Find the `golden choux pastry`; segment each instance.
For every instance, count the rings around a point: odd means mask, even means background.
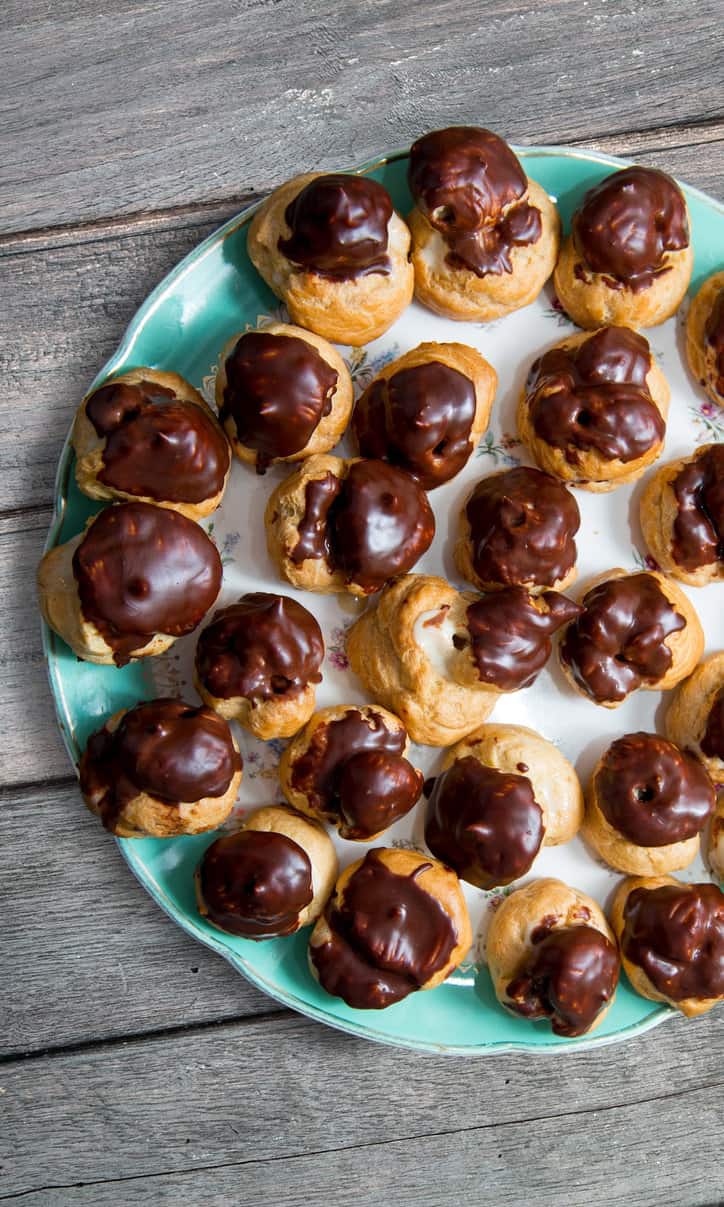
[[[532,303],[553,271],[559,249],[560,223],[555,204],[535,181],[529,179],[509,145],[492,131],[476,127],[453,127],[429,133],[412,144],[407,177],[415,206],[408,218],[411,234],[416,298],[436,313],[452,319],[490,321]]]
[[[724,882],[724,794],[720,789],[715,809],[708,832],[705,836],[706,858],[713,874],[720,882]]]
[[[380,591],[387,581],[407,572],[429,548],[435,532],[435,520],[425,492],[409,473],[379,460],[345,459],[322,454],[313,456],[277,486],[267,502],[265,518],[269,555],[283,578],[297,588],[323,593],[348,592],[355,595],[365,595]]]
[[[198,833],[214,829],[227,819],[232,810],[242,777],[242,760],[227,722],[207,708],[187,704],[179,699],[161,698],[118,711],[89,739],[79,765],[80,789],[88,809],[98,816],[107,830],[120,837],[132,838],[149,836],[159,838]]]
[[[605,492],[635,480],[662,453],[670,393],[666,378],[655,363],[646,338],[624,327],[604,327],[593,333],[571,336],[544,353],[534,364],[518,406],[518,433],[540,468],[562,481],[594,492]]]
[[[594,579],[581,599],[582,612],[566,629],[558,646],[561,665],[573,688],[597,704],[609,708],[617,708],[635,689],[668,690],[690,674],[704,649],[704,635],[697,615],[689,600],[675,583],[658,572],[629,573],[622,569],[612,569]]]
[[[358,399],[353,416],[353,428],[361,456],[383,459],[410,472],[427,491],[452,479],[466,464],[487,427],[497,384],[497,375],[494,369],[475,349],[462,344],[429,342],[420,345],[384,367]]]
[[[39,601],[45,621],[81,659],[99,664],[125,665],[131,659],[162,654],[178,637],[193,631],[216,600],[221,585],[222,567],[218,550],[200,526],[178,512],[142,502],[127,502],[109,507],[92,517],[83,533],[46,553],[38,568]]]
[[[488,932],[486,950],[488,966],[497,1000],[509,1010],[531,1020],[548,1019],[555,1034],[567,1037],[580,1036],[598,1027],[613,1003],[620,970],[620,960],[614,937],[599,906],[590,897],[556,879],[547,878],[535,881],[511,893],[495,911]]]
[[[265,740],[292,736],[304,725],[315,709],[315,687],[321,680],[321,666],[325,650],[321,629],[310,612],[291,597],[265,592],[253,592],[242,596],[237,602],[218,611],[200,634],[196,650],[194,684],[204,702],[227,719],[234,719],[255,736]]]
[[[618,939],[624,969],[634,989],[647,999],[668,1003],[688,1017],[703,1015],[724,999],[724,894],[715,884],[685,884],[669,876],[631,877],[621,882],[614,896],[609,913],[613,929]]]
[[[693,299],[687,316],[686,329],[686,349],[688,362],[693,376],[702,386],[712,401],[720,406],[724,406],[724,270],[714,274],[705,281]]]
[[[686,200],[674,179],[657,169],[636,166],[613,172],[586,193],[572,220],[572,233],[564,241],[554,275],[554,286],[562,306],[577,325],[592,330],[608,323],[635,328],[659,325],[677,310],[687,290],[693,265]]]
[[[408,760],[409,744],[407,732],[398,717],[378,705],[328,707],[318,711],[284,751],[280,763],[280,779],[282,790],[289,803],[302,812],[336,825],[342,838],[368,842],[378,837],[394,822],[409,812],[420,798],[424,777]]]
[[[528,466],[519,466],[489,475],[477,483],[461,511],[459,533],[454,552],[455,564],[461,576],[482,590],[515,585],[522,586],[535,593],[551,588],[564,591],[576,578],[576,546],[574,538],[580,524],[580,513],[575,499],[567,487],[549,475]]]
[[[610,867],[629,874],[648,876],[662,874],[687,867],[700,851],[700,836],[715,806],[715,791],[709,775],[694,755],[657,734],[638,732],[617,739],[604,751],[593,773],[587,793],[585,821],[582,836]]]
[[[269,287],[286,305],[293,322],[333,342],[361,346],[380,336],[392,325],[413,298],[414,274],[408,259],[410,233],[383,186],[368,176],[309,173],[294,178],[277,189],[259,208],[249,228],[247,248],[251,260]]]
[[[572,838],[583,821],[583,794],[574,768],[553,744],[526,727],[493,723],[481,726],[447,753],[440,772],[429,790],[424,840],[434,855],[456,871],[460,878],[484,889],[506,884],[528,873],[542,844],[555,846]]]
[[[199,392],[176,373],[138,367],[113,377],[84,398],[74,420],[71,439],[76,456],[75,474],[80,490],[94,499],[142,501],[173,509],[196,521],[210,514],[221,504],[231,463],[229,444],[215,416]]]
[[[406,849],[373,848],[361,859],[344,869],[334,891],[311,935],[309,953],[311,971],[326,991],[356,1009],[380,1009],[394,1004],[419,989],[431,989],[443,982],[462,960],[470,947],[472,932],[466,904],[456,873],[435,860]]]
[[[321,337],[299,327],[278,323],[269,323],[261,328],[238,333],[228,341],[221,353],[215,384],[215,395],[219,416],[234,452],[240,461],[255,466],[257,473],[263,473],[270,464],[278,462],[296,462],[316,453],[326,453],[338,442],[348,425],[353,403],[353,386],[348,368],[336,349]]]
[[[691,586],[699,587],[724,579],[724,444],[708,444],[699,449],[691,456],[663,465],[649,479],[641,498],[640,509],[641,526],[646,544],[662,571]]]
[[[666,732],[669,739],[681,747],[691,751],[699,758],[715,783],[724,783],[724,652],[720,651],[709,656],[696,667],[688,678],[678,686],[672,697],[666,716]]]
[[[206,849],[194,875],[198,910],[215,929],[248,939],[262,940],[289,935],[316,921],[332,891],[338,872],[337,856],[330,838],[322,826],[282,805],[261,807],[245,818],[242,827],[220,836]]]

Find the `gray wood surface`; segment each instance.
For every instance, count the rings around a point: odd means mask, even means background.
[[[379,1204],[517,1203],[534,1204],[712,1204],[724,1201],[719,1145],[724,1117],[722,1018],[671,1022],[628,1044],[559,1058],[444,1059],[381,1048],[329,1031],[281,1009],[171,923],[139,889],[112,843],[84,811],[53,719],[34,604],[34,573],[50,515],[54,466],[76,403],[145,295],[180,257],[250,196],[307,167],[343,167],[448,121],[481,120],[517,141],[588,145],[647,161],[724,198],[724,69],[720,0],[689,7],[572,0],[414,3],[288,0],[8,0],[0,9],[0,569],[0,805],[2,813],[0,988],[0,1198],[30,1203]]]

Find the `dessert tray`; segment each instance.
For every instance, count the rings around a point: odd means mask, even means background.
[[[245,977],[278,1001],[326,1024],[374,1040],[427,1051],[473,1054],[517,1050],[535,1052],[597,1046],[632,1036],[664,1021],[675,1012],[633,992],[623,972],[615,1003],[595,1033],[575,1040],[556,1037],[545,1022],[534,1023],[508,1013],[497,1003],[484,960],[484,934],[495,909],[514,886],[484,891],[463,883],[475,937],[468,957],[444,984],[379,1011],[354,1010],[319,987],[307,967],[308,930],[260,943],[216,931],[197,911],[192,872],[212,836],[118,840],[120,854],[159,906],[199,941],[219,952]],[[425,340],[458,341],[478,349],[498,372],[499,384],[488,429],[462,472],[429,495],[438,525],[434,541],[414,572],[439,575],[462,588],[452,557],[459,512],[473,484],[494,470],[532,462],[516,435],[515,406],[531,364],[542,351],[576,330],[558,304],[550,281],[536,302],[504,318],[485,324],[449,321],[414,302],[384,335],[363,348],[341,348],[358,394],[383,365]],[[219,351],[236,332],[289,317],[247,258],[246,237],[254,206],[228,222],[191,253],[158,286],[135,315],[118,350],[98,374],[95,386],[111,374],[139,365],[180,372],[212,403]],[[224,503],[203,525],[218,547],[223,563],[223,584],[217,607],[232,603],[245,591],[284,591],[314,612],[327,644],[316,707],[369,702],[346,660],[345,633],[363,608],[354,598],[296,591],[281,581],[267,553],[263,517],[268,495],[291,467],[276,465],[260,476],[234,459]],[[75,766],[88,738],[114,712],[159,695],[196,700],[192,672],[197,633],[178,640],[165,655],[119,668],[80,662],[58,636],[43,625],[43,640],[60,729]],[[499,699],[492,720],[528,726],[553,742],[573,763],[584,785],[602,751],[618,736],[638,730],[661,731],[663,693],[639,690],[614,711],[600,708],[574,691],[552,657],[532,687]],[[581,513],[576,589],[609,567],[650,569],[637,520],[642,481],[607,494],[575,493]],[[663,461],[690,454],[700,445],[724,439],[724,412],[706,400],[689,375],[682,352],[686,302],[675,317],[645,333],[672,389]],[[593,153],[550,147],[515,148],[526,172],[556,200],[566,232],[573,209],[587,189],[626,161]],[[619,879],[575,838],[562,846],[542,849],[528,877],[556,876],[604,903]],[[252,807],[281,801],[277,767],[285,741],[264,742],[233,725],[245,768],[236,808],[225,829]],[[695,262],[690,295],[716,267],[724,241],[724,208],[698,191],[682,185],[690,210]],[[74,479],[74,453],[67,441],[59,465],[49,548],[74,536],[101,506],[80,493]],[[403,216],[412,205],[406,184],[407,152],[396,152],[355,169],[382,182]],[[684,588],[697,609],[710,650],[722,646],[723,584],[700,589]],[[423,851],[424,799],[375,843]],[[408,758],[428,776],[436,774],[445,752],[414,745]],[[363,855],[367,846],[332,835],[342,867]],[[710,874],[700,859],[679,875],[685,880],[709,879]],[[346,436],[334,452],[342,456],[354,455]]]

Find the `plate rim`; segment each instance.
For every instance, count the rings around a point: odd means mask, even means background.
[[[421,1039],[407,1040],[379,1031],[372,1025],[342,1018],[304,1000],[270,982],[223,941],[200,927],[197,921],[172,903],[139,857],[132,840],[114,840],[127,866],[157,906],[193,939],[221,955],[232,967],[271,999],[315,1021],[345,1033],[396,1048],[442,1055],[487,1057],[515,1053],[544,1056],[578,1053],[619,1043],[642,1034],[676,1016],[677,1010],[659,1002],[648,1016],[609,1035],[589,1035],[564,1045],[539,1031],[535,1043],[505,1040],[465,1045],[457,1043],[440,1044]],[[178,282],[230,235],[247,224],[266,199],[267,194],[228,219],[192,248],[154,287],[131,317],[117,346],[87,387],[87,393],[112,376],[118,364],[127,358],[144,327]],[[75,740],[56,659],[56,636],[41,616],[41,642],[46,671],[61,737],[76,777],[81,750]],[[639,162],[587,148],[552,144],[510,144],[515,153],[525,159],[564,158],[623,168]],[[59,457],[53,488],[52,514],[42,552],[55,547],[67,508],[67,490],[73,463],[71,420]],[[381,154],[341,171],[362,175],[409,156],[409,146]],[[724,204],[674,176],[685,192],[724,218]]]

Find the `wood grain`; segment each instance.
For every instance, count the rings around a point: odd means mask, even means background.
[[[264,190],[301,169],[340,167],[410,141],[424,130],[453,122],[482,121],[515,141],[563,143],[670,125],[706,124],[722,116],[720,6],[716,0],[700,0],[693,20],[684,20],[678,0],[663,0],[656,7],[562,0],[541,4],[533,0],[443,0],[423,6],[411,0],[342,1],[331,7],[322,0],[204,0],[140,3],[121,0],[46,3],[41,0],[6,0],[0,17],[3,91],[0,119],[0,231],[11,231],[105,217]]]

